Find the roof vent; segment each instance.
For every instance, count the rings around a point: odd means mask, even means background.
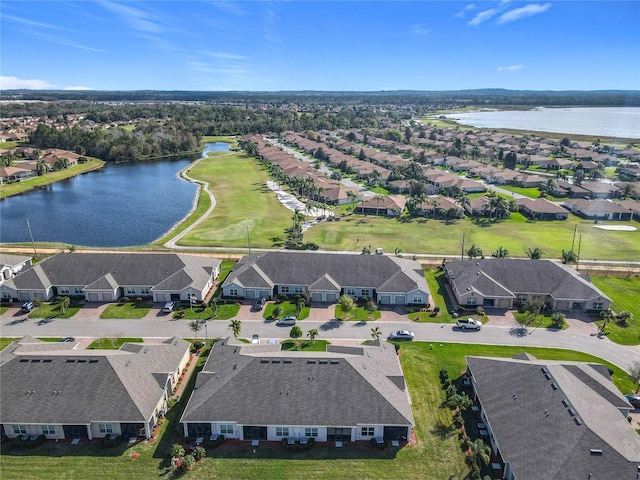
[[[568,412],[572,417],[576,415],[576,412],[572,409],[574,408],[568,408]]]
[[[555,383],[551,383],[551,387],[553,390],[557,390],[558,388],[558,387]]]
[[[514,393],[512,396],[513,400],[516,400],[517,399],[517,395]]]
[[[28,363],[29,361],[29,359],[20,359],[20,361],[19,359],[20,363]]]
[[[550,415],[549,411],[547,410],[544,411],[544,416],[547,417]]]
[[[290,360],[283,360],[283,362],[281,363],[286,364],[290,364],[293,362]]]
[[[575,423],[578,425],[582,425],[582,420],[579,416],[575,416],[574,419]]]
[[[590,451],[591,455],[596,455],[601,456],[603,453],[602,449],[591,449]]]
[[[562,403],[564,407],[568,407],[569,405],[569,403],[567,399],[563,399],[562,402]]]
[[[52,359],[43,359],[42,362],[45,363],[51,363],[52,361]]]

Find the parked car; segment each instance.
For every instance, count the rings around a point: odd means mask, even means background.
[[[294,316],[286,316],[286,317],[279,319],[276,323],[277,326],[292,326],[296,324],[297,320],[298,319]]]
[[[76,341],[74,337],[65,337],[61,339],[60,342],[68,343]]]
[[[395,331],[390,333],[388,339],[398,341],[403,340],[410,341],[414,339],[414,333],[410,331],[405,330],[401,330],[399,331]]]
[[[482,325],[483,324],[479,321],[472,318],[459,318],[456,322],[456,326],[461,329],[473,329],[480,330]]]
[[[254,344],[258,344],[260,343],[260,339],[258,334],[253,334],[251,339],[251,343]]]
[[[640,394],[625,394],[625,397],[631,404],[635,409],[640,409]]]
[[[172,301],[164,304],[162,311],[166,313],[169,313],[174,311],[177,305],[177,302],[173,301]]]
[[[266,298],[264,297],[260,297],[262,298],[257,299],[253,305],[252,309],[257,311],[262,310],[266,302]]]
[[[27,313],[31,312],[35,307],[34,303],[32,301],[28,301],[23,304],[21,308],[22,312]]]

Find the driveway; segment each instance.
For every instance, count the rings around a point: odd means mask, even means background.
[[[597,335],[599,330],[597,326],[589,316],[582,312],[566,312],[566,320],[569,332],[587,335]],[[490,326],[512,327],[518,327],[522,326],[515,319],[513,310],[495,310],[491,309],[488,314]]]

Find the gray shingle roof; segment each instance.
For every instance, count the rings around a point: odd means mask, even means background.
[[[474,380],[477,395],[504,460],[510,463],[515,477],[531,480],[590,478],[615,479],[634,479],[640,462],[640,438],[620,411],[631,407],[602,372],[602,366],[585,363],[467,357],[467,363]],[[591,449],[602,450],[602,455],[591,455]]]
[[[93,421],[145,422],[150,418],[164,391],[158,380],[158,375],[165,377],[177,369],[189,346],[184,340],[175,337],[159,344],[144,344],[137,348],[132,348],[126,343],[121,350],[61,351],[60,345],[74,346],[70,344],[51,344],[32,339],[11,345],[3,351],[0,364],[0,423],[86,424]]]
[[[254,345],[238,344],[224,340],[215,344],[204,368],[198,375],[195,388],[183,415],[181,422],[216,421],[231,421],[246,425],[313,425],[344,426],[360,424],[413,425],[413,419],[404,382],[399,380],[403,375],[394,347],[386,343],[348,349],[331,349],[327,352],[284,352],[273,350],[256,349]]]

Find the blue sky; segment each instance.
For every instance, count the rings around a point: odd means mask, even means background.
[[[292,90],[446,90],[488,88],[552,90],[640,89],[640,2],[636,0],[620,1],[409,1],[224,1],[53,1],[3,0],[0,7],[0,88],[34,88],[124,90],[240,90],[263,91]]]

